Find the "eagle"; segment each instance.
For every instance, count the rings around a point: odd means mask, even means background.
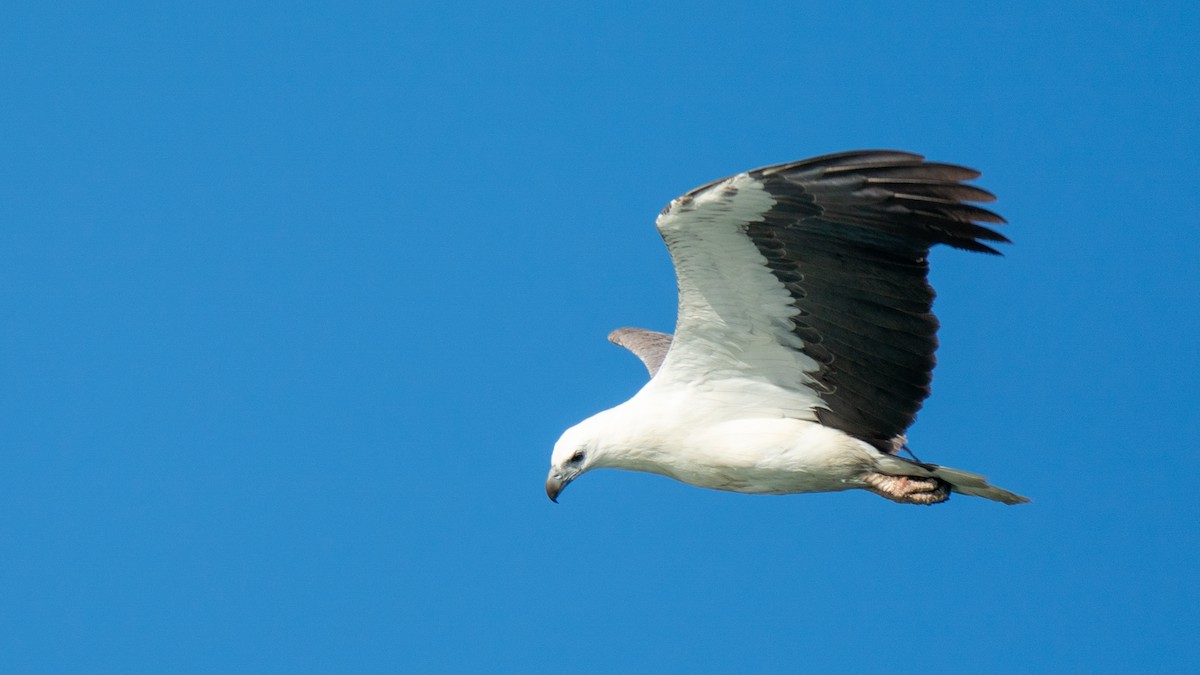
[[[633,397],[566,430],[554,446],[545,489],[555,503],[566,485],[591,469],[612,468],[660,474],[697,487],[753,494],[785,494],[863,489],[898,503],[927,505],[944,502],[955,492],[1015,505],[1029,499],[992,485],[981,475],[917,460],[904,436],[930,392],[939,323],[932,311],[934,292],[927,280],[929,250],[937,245],[998,255],[992,245],[1010,240],[984,224],[1004,224],[1002,216],[974,204],[995,200],[991,193],[967,183],[981,174],[963,166],[926,161],[922,155],[892,150],[858,150],[753,169],[705,184],[671,201],[655,221],[672,259],[678,284],[678,313],[674,335],[637,328],[616,329],[608,339],[639,356],[652,377]]]

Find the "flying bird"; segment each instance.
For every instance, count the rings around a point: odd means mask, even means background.
[[[641,358],[652,379],[628,401],[591,417],[565,431],[554,447],[545,491],[554,502],[567,484],[591,469],[610,468],[656,473],[699,487],[754,494],[782,494],[863,489],[899,503],[934,505],[959,492],[1013,505],[1029,499],[992,485],[980,475],[899,456],[907,448],[905,434],[930,391],[938,323],[932,311],[934,292],[927,280],[929,250],[936,245],[996,254],[990,243],[1009,240],[981,223],[1005,223],[999,215],[967,202],[993,202],[993,194],[967,183],[981,174],[965,167],[925,161],[921,155],[897,151],[865,150],[828,155],[748,171],[703,185],[671,201],[657,218],[657,228],[670,251],[678,283],[678,317],[674,336],[633,327],[616,330],[608,338]]]

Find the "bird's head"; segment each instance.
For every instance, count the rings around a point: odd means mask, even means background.
[[[599,446],[590,430],[592,420],[585,421],[567,430],[556,443],[551,458],[551,468],[546,480],[546,493],[551,500],[557,502],[557,497],[568,484],[580,475],[595,466]]]

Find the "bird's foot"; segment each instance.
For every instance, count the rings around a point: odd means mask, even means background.
[[[926,478],[907,476],[894,476],[872,472],[864,475],[863,479],[867,485],[867,489],[881,496],[898,503],[929,505],[946,501],[950,494],[950,483],[932,477]]]

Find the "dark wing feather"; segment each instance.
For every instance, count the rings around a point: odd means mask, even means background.
[[[979,223],[1004,223],[999,215],[963,201],[987,202],[995,199],[989,192],[960,182],[978,177],[978,172],[964,167],[926,162],[918,154],[890,151],[857,151],[762,168],[748,172],[776,202],[758,221],[747,223],[745,231],[765,259],[772,274],[788,288],[798,312],[791,320],[805,352],[821,366],[813,378],[826,409],[816,411],[819,420],[891,452],[896,447],[892,440],[904,433],[929,393],[939,323],[931,311],[934,293],[927,280],[929,248],[940,243],[967,250],[997,253],[987,242],[1008,242],[1004,236]]]

